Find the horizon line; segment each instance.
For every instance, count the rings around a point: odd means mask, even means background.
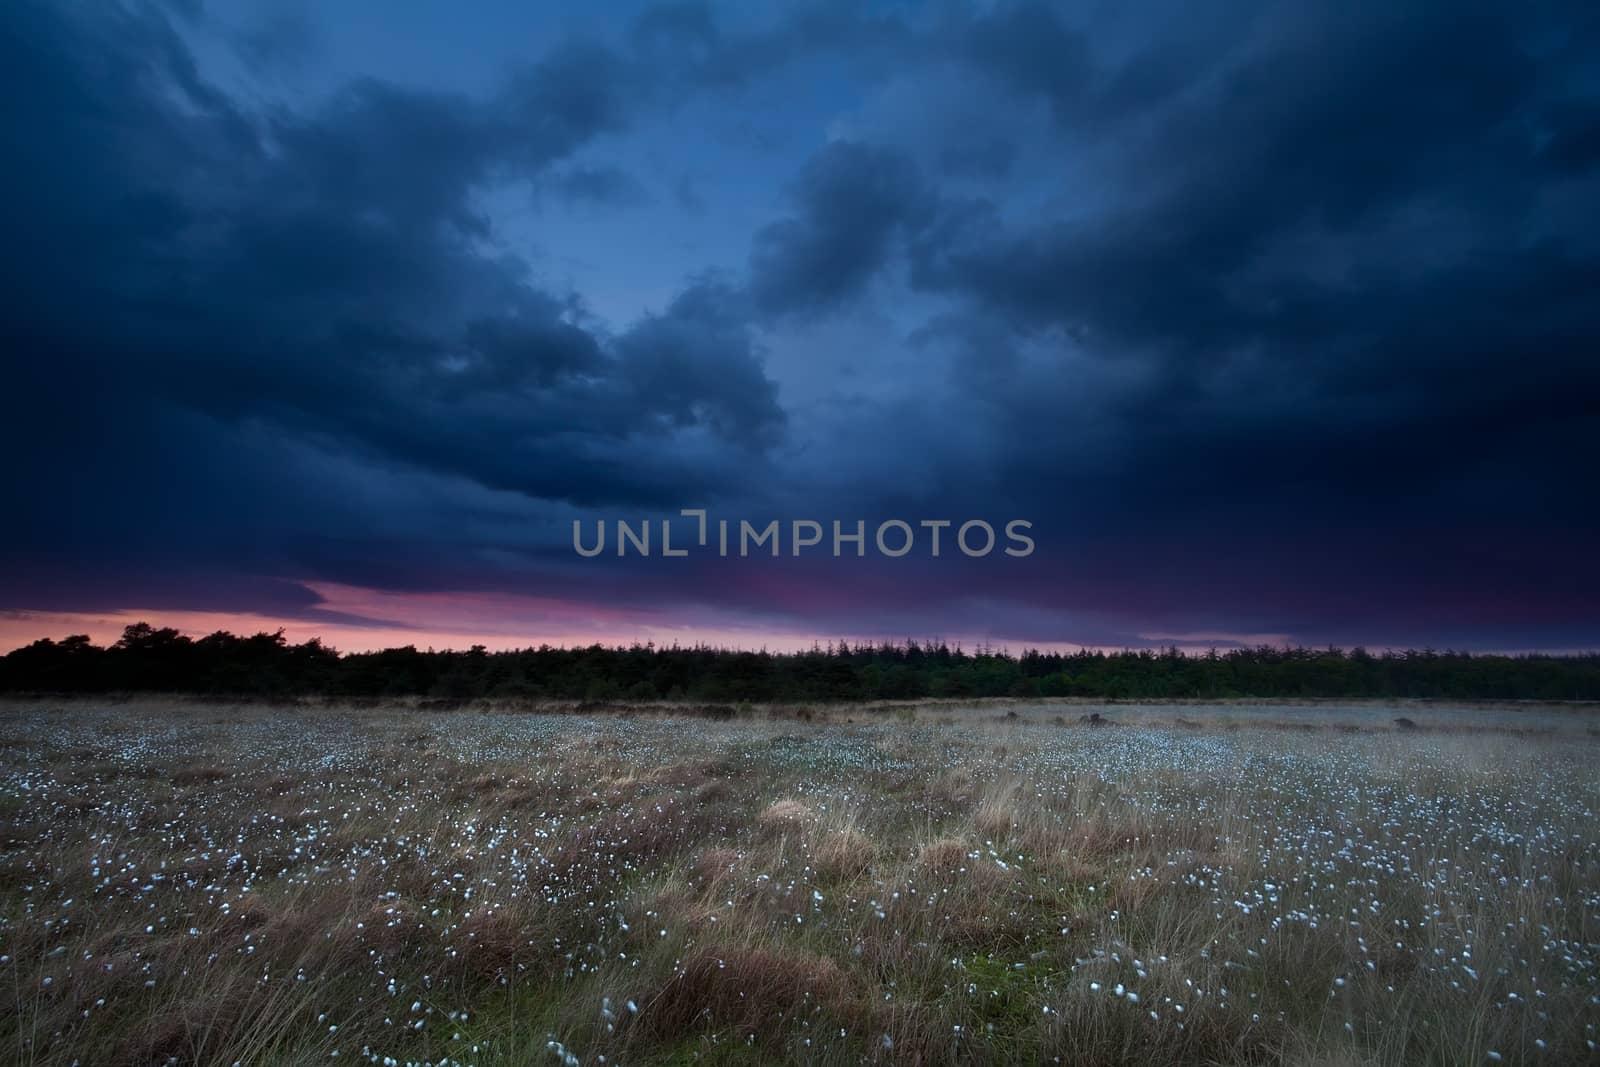
[[[290,641],[286,625],[252,631],[221,628],[207,631],[140,620],[122,625],[123,634],[142,625],[155,632],[171,630],[192,644],[220,634],[242,640],[263,636],[281,636],[291,647],[315,643],[341,657],[371,655],[410,649],[425,655],[467,654],[481,648],[488,655],[551,651],[705,650],[719,653],[794,656],[822,650],[831,654],[842,643],[854,648],[943,648],[953,653],[1018,659],[1030,653],[1045,655],[1174,653],[1191,657],[1258,651],[1363,653],[1376,657],[1426,653],[1443,656],[1578,659],[1600,656],[1600,648],[1540,649],[1464,649],[1428,644],[1409,646],[1333,642],[1315,645],[1292,641],[1247,643],[1232,641],[1203,643],[1168,641],[1144,645],[1100,645],[1071,641],[996,641],[986,638],[905,635],[898,638],[841,636],[800,638],[793,642],[764,642],[758,646],[718,643],[702,637],[689,642],[673,638],[670,642],[650,637],[611,642],[594,639],[557,642],[498,636],[491,641],[475,641],[467,646],[408,643],[341,648],[317,633]],[[82,631],[56,637],[45,635],[0,648],[0,658],[44,642],[58,645],[74,637],[87,637],[92,647],[110,651],[118,641],[96,644],[93,636]],[[397,633],[407,633],[409,628],[397,627]],[[29,615],[27,611],[3,614]]]

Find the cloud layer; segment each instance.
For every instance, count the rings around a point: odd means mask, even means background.
[[[1600,647],[1600,512],[1589,489],[1600,427],[1600,226],[1600,26],[1585,5],[1430,4],[1316,13],[1246,3],[1191,28],[1181,9],[1122,4],[1091,15],[1041,4],[874,14],[856,5],[638,8],[627,27],[482,27],[499,74],[449,64],[414,80],[366,72],[385,57],[339,51],[341,14],[242,26],[212,8],[18,3],[0,12],[5,152],[1,417],[10,518],[0,530],[0,607],[27,621],[135,609],[276,618],[323,625],[503,634],[653,636],[734,640],[923,636],[1117,645],[1254,639],[1532,649]],[[570,522],[671,515],[704,506],[734,519],[1030,518],[1039,548],[1028,560],[577,560]]]

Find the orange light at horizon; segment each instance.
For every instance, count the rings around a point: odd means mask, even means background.
[[[498,593],[400,593],[321,583],[306,583],[323,599],[318,608],[328,617],[287,617],[254,612],[167,610],[131,607],[98,612],[14,611],[0,615],[0,655],[44,637],[58,640],[73,634],[86,634],[97,646],[115,644],[127,626],[140,622],[176,629],[194,639],[221,630],[243,636],[281,631],[292,644],[316,638],[340,652],[367,652],[406,646],[439,650],[463,650],[480,645],[491,651],[548,646],[706,645],[722,648],[784,652],[803,651],[841,637],[836,626],[783,625],[702,607],[649,610]],[[1075,652],[1087,646],[1071,642],[1004,641],[997,635],[980,633],[941,637],[950,645],[1034,648],[1044,651]],[[842,634],[853,642],[903,641],[908,634]]]

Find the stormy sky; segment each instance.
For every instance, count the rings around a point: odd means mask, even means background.
[[[520,3],[9,2],[0,6],[0,223],[1,647],[79,631],[112,638],[126,621],[324,636],[338,648],[648,641],[788,647],[829,639],[939,638],[1021,647],[1295,643],[1517,650],[1600,649],[1600,10],[1591,3],[1219,4]],[[579,557],[571,524],[674,517],[682,507],[755,522],[886,520],[1031,521],[1032,555],[791,556]]]

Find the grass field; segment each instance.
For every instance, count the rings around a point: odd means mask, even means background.
[[[24,1064],[628,1064],[709,1062],[1478,1064],[1596,1062],[1600,1020],[1600,743],[1592,711],[1300,706],[940,706],[743,712],[729,721],[637,711],[627,714],[18,702],[0,708],[0,987],[0,1060]]]

